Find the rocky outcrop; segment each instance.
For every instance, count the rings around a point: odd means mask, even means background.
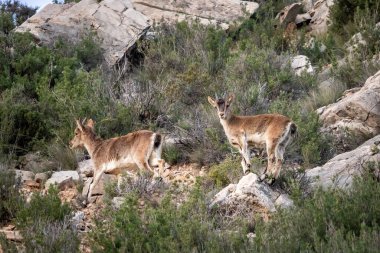
[[[329,15],[330,11],[330,7],[334,4],[334,0],[320,0],[315,3],[313,7],[309,12],[309,13],[312,18],[310,22],[310,27],[313,34],[318,35],[316,34],[321,34],[327,32],[328,26],[330,22]]]
[[[351,149],[366,140],[380,133],[380,70],[375,75],[367,79],[364,85],[361,89],[356,89],[347,91],[345,97],[337,102],[321,108],[317,111],[320,115],[320,119],[323,124],[322,131],[323,132],[331,134],[334,138],[335,144],[338,148],[339,151],[346,151]]]
[[[112,66],[116,64],[131,52],[137,40],[144,36],[151,25],[164,21],[173,22],[198,19],[203,24],[218,24],[227,29],[229,24],[248,13],[251,14],[258,8],[258,3],[236,0],[216,0],[206,1],[166,0],[155,1],[141,0],[83,0],[77,3],[61,4],[49,4],[14,30],[18,32],[30,32],[40,44],[53,44],[57,39],[61,37],[75,43],[90,34],[95,34],[104,52],[104,57],[108,65]]]
[[[101,1],[93,0],[83,0],[78,3],[60,4],[49,4],[26,21],[15,30],[18,32],[30,32],[37,40],[43,44],[50,44],[55,42],[57,38],[62,37],[74,42],[79,40],[90,33],[95,33],[99,39],[100,44],[104,52],[104,58],[109,65],[114,65],[128,53],[134,45],[145,33],[150,26],[147,17],[140,12],[135,10],[130,0],[105,0]]]
[[[33,172],[29,171],[19,170],[15,170],[16,178],[20,180],[22,184],[23,183],[25,183],[23,182],[34,180],[35,174]]]
[[[262,209],[263,208],[271,212],[276,211],[276,207],[283,208],[289,207],[293,205],[292,200],[285,194],[281,194],[272,190],[267,184],[259,182],[258,176],[250,172],[249,174],[241,178],[237,184],[231,184],[226,187],[216,194],[212,200],[210,207],[218,206],[219,208],[228,209],[230,213],[242,206],[252,208],[253,212],[255,208],[258,209]]]
[[[197,19],[203,24],[207,25],[212,24],[218,24],[227,29],[230,23],[237,20],[245,15],[246,13],[253,14],[259,6],[257,3],[248,1],[232,0],[217,0],[201,1],[197,0],[193,1],[183,0],[158,0],[154,1],[146,0],[132,0],[134,8],[148,17],[149,17],[149,24],[158,24],[163,21],[171,23],[180,21]]]
[[[351,186],[353,180],[353,176],[361,174],[364,168],[371,166],[370,162],[379,164],[380,158],[380,135],[379,135],[369,140],[354,150],[338,155],[323,165],[306,171],[306,177],[310,184],[314,188],[321,187],[325,189],[329,188],[329,187],[346,188]],[[378,165],[374,167],[378,167]]]
[[[45,188],[47,189],[52,185],[57,185],[57,187],[61,190],[72,187],[75,187],[75,184],[80,181],[79,174],[75,171],[58,171],[60,172],[55,172],[51,175],[53,176],[47,180],[45,184]]]
[[[315,73],[314,72],[314,68],[312,66],[310,61],[308,57],[303,55],[299,55],[294,57],[291,59],[291,67],[295,73],[296,75],[300,76],[304,72],[311,74]]]
[[[91,159],[87,160],[85,160],[78,163],[78,167],[77,170],[80,175],[82,178],[87,177],[92,177],[93,175],[93,163]]]
[[[290,23],[295,21],[297,16],[301,11],[302,10],[302,6],[301,3],[294,3],[288,6],[287,6],[281,11],[279,13],[276,17],[276,19],[279,19],[280,24],[284,26],[286,26]]]

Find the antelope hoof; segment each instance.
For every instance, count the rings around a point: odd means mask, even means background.
[[[265,173],[263,174],[259,177],[260,182],[261,182],[267,178],[267,175]]]
[[[273,178],[268,178],[266,181],[267,184],[269,185],[273,185],[273,184],[275,181],[275,179]]]
[[[156,176],[154,179],[158,182],[164,181],[163,180],[162,176]]]

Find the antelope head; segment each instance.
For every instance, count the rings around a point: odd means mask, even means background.
[[[75,130],[74,131],[74,137],[70,142],[70,148],[72,149],[80,147],[84,147],[85,144],[87,140],[92,139],[96,137],[94,130],[94,126],[95,122],[91,119],[89,119],[86,124],[86,119],[85,119],[81,122],[79,119],[75,121],[77,125]]]
[[[231,115],[231,111],[230,107],[235,97],[236,96],[232,93],[231,92],[228,96],[224,95],[223,98],[218,98],[217,94],[215,97],[215,100],[210,97],[208,97],[208,102],[215,108],[216,108],[219,118],[223,120],[229,119],[229,118]]]

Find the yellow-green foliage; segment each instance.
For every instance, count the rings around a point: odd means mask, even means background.
[[[218,188],[223,187],[233,182],[239,177],[241,176],[242,172],[239,156],[238,158],[234,158],[228,157],[223,161],[219,164],[211,166],[211,167],[208,173],[208,177],[210,177]]]

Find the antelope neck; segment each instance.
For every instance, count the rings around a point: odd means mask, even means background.
[[[91,137],[85,141],[84,145],[88,152],[91,157],[93,157],[93,155],[96,151],[100,145],[102,141],[99,137],[98,139],[95,135],[95,137]]]

